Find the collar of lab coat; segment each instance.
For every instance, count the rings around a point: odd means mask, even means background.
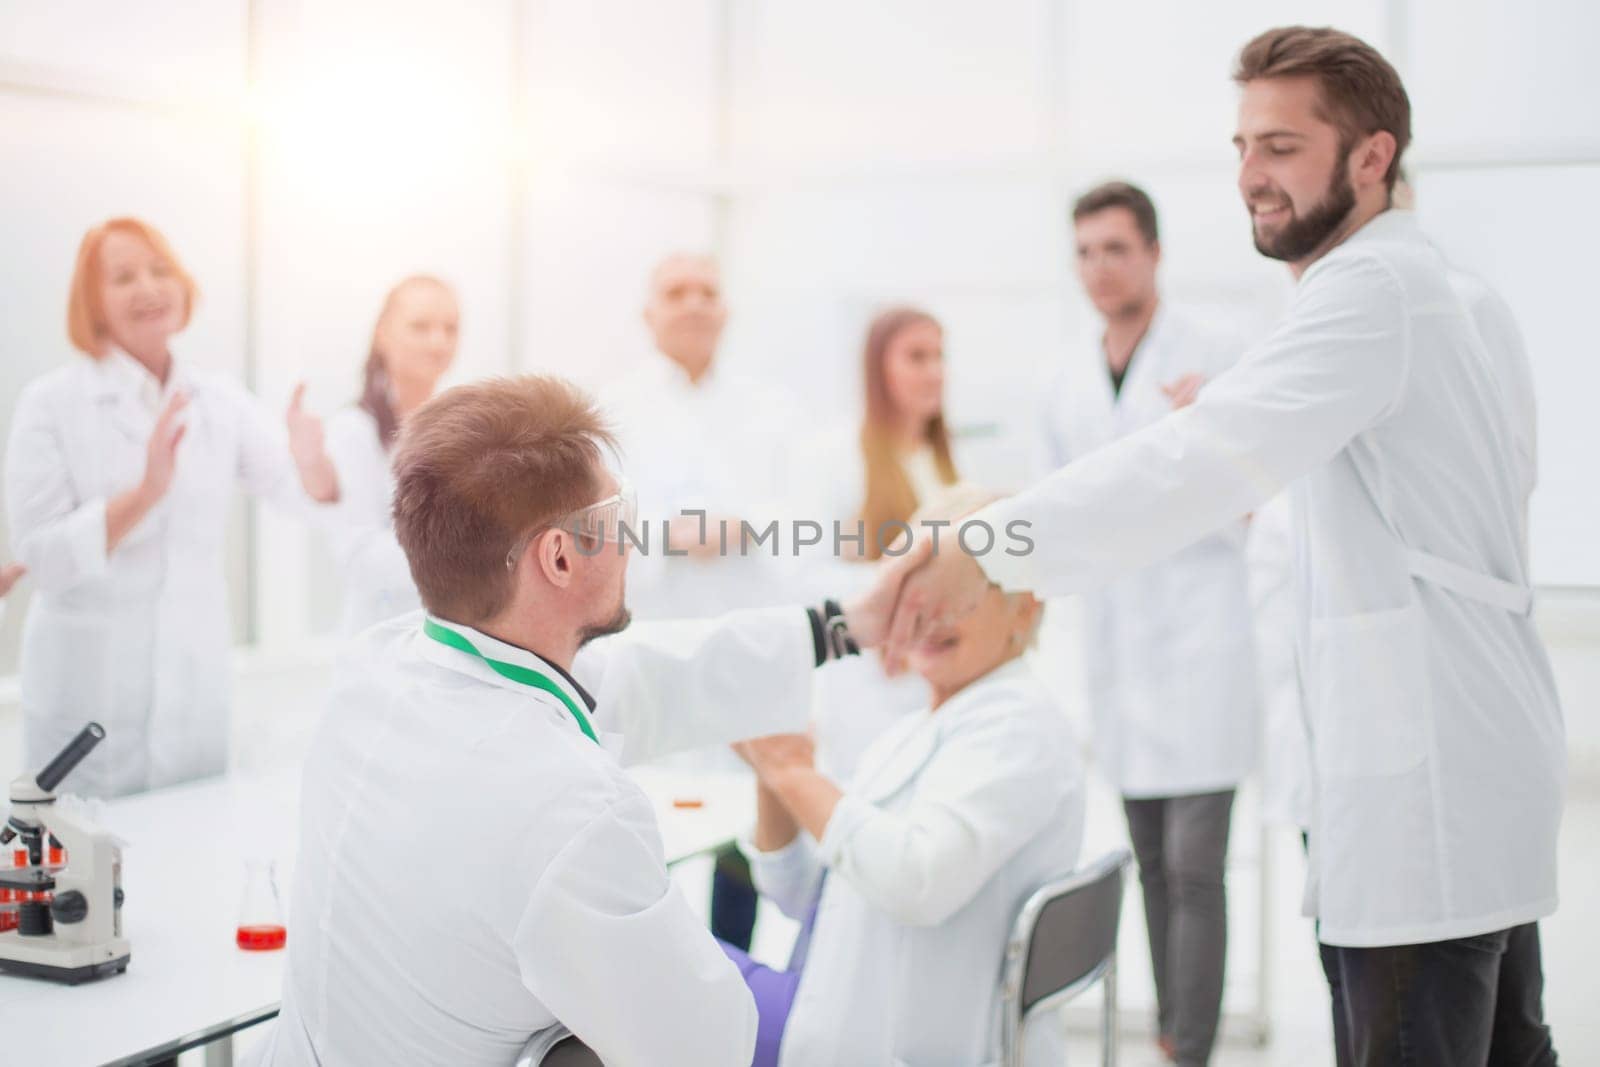
[[[93,373],[91,391],[97,396],[124,396],[139,399],[152,392],[159,402],[178,387],[192,385],[186,362],[174,349],[171,354],[172,364],[167,381],[164,385],[141,363],[122,349],[112,346],[102,358],[91,360]]]
[[[1298,280],[1301,285],[1331,259],[1336,258],[1341,249],[1358,247],[1367,243],[1383,241],[1427,241],[1417,225],[1415,212],[1401,209],[1391,208],[1376,215],[1337,246],[1310,266]]]
[[[945,738],[967,714],[983,705],[991,684],[1026,677],[1032,672],[1025,654],[1004,664],[970,683],[936,710],[924,710],[909,718],[904,732],[897,743],[891,742],[883,757],[862,768],[857,777],[862,797],[872,803],[882,802],[903,788],[916,777],[941,746]]]
[[[427,614],[427,619],[462,634],[484,657],[539,672],[549,678],[576,704],[592,713],[596,705],[595,699],[574,680],[568,672],[532,652],[504,642],[466,625]],[[479,657],[424,637],[419,641],[423,657],[436,665],[463,673],[501,687],[525,693],[537,693],[541,691],[500,675]],[[570,723],[570,719],[563,708],[561,717]]]
[[[1420,234],[1416,224],[1416,217],[1413,211],[1396,208],[1391,208],[1377,214],[1347,239],[1352,241],[1390,238]]]
[[[686,370],[669,356],[658,350],[653,350],[646,365],[656,382],[662,386],[694,394],[701,390],[707,391],[721,380],[718,375],[721,354],[715,354],[705,373],[698,382],[692,380]]]
[[[1094,395],[1102,400],[1107,410],[1138,389],[1142,378],[1151,373],[1150,365],[1159,353],[1162,339],[1169,322],[1169,306],[1166,299],[1158,298],[1157,307],[1145,332],[1138,342],[1127,367],[1120,393],[1113,392],[1107,360],[1105,344],[1105,323],[1100,321],[1088,331],[1087,349],[1090,354],[1089,370],[1097,385]]]
[[[166,383],[162,385],[148,369],[121,349],[113,347],[101,358],[89,360],[89,385],[87,391],[95,400],[105,421],[116,428],[130,442],[146,441],[163,404],[172,392],[181,387],[193,392],[193,383],[186,366],[175,351],[172,356],[173,364]]]

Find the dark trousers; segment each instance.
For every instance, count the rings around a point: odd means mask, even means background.
[[[1226,958],[1227,927],[1224,871],[1234,792],[1229,791],[1170,798],[1123,800],[1130,834],[1139,869],[1157,995],[1159,1032],[1172,1041],[1178,1063],[1187,1067],[1208,1063],[1219,1023]]]
[[[750,950],[757,911],[758,899],[748,862],[736,846],[728,846],[717,853],[713,874],[710,907],[710,927],[714,936],[746,952]]]
[[[1433,943],[1371,948],[1319,947],[1331,993],[1337,1064],[1343,1067],[1547,1067],[1558,1062],[1542,1012],[1543,979],[1538,925],[1532,923],[1492,933]]]

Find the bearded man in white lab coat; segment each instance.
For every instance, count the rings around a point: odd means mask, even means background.
[[[1238,59],[1240,184],[1258,250],[1289,265],[1298,289],[1284,321],[1186,408],[1062,468],[1035,486],[974,515],[996,527],[1030,521],[1034,550],[973,557],[913,551],[885,571],[884,582],[904,581],[887,650],[895,657],[940,617],[967,610],[986,583],[1053,596],[1086,590],[1161,557],[1244,514],[1293,482],[1300,669],[1313,769],[1307,913],[1318,917],[1341,1064],[1554,1064],[1555,1055],[1543,1016],[1538,921],[1556,908],[1556,852],[1565,776],[1564,727],[1548,659],[1532,621],[1517,432],[1498,386],[1506,354],[1493,352],[1450,280],[1450,269],[1407,212],[1391,210],[1390,194],[1410,132],[1410,105],[1397,72],[1371,47],[1337,30],[1295,27],[1268,31],[1247,44]]]
[[[1140,875],[1157,997],[1158,1042],[1169,1057],[1186,1066],[1209,1061],[1221,1008],[1227,937],[1224,871],[1235,790],[1254,762],[1258,729],[1258,695],[1244,554],[1245,520],[1242,516],[1164,558],[1085,595],[1084,651],[1097,766],[1122,797]],[[1079,277],[1099,317],[1076,350],[1063,360],[1046,392],[1043,431],[1051,470],[1078,459],[1191,403],[1204,383],[1225,371],[1241,353],[1239,344],[1206,328],[1161,299],[1156,285],[1160,251],[1157,209],[1142,188],[1116,180],[1091,189],[1075,202],[1072,213]]]
[[[751,1060],[758,1017],[745,981],[669,880],[651,801],[619,765],[694,746],[805,728],[811,669],[840,650],[824,633],[837,607],[751,610],[588,642],[626,627],[624,525],[637,522],[631,492],[601,461],[611,438],[592,402],[560,379],[531,377],[456,387],[410,416],[396,451],[395,529],[426,609],[365,630],[346,654],[303,771],[301,827],[282,1011],[264,1058],[271,1065],[536,1063],[571,1030],[610,1067],[745,1067]],[[883,633],[890,599],[863,601],[841,613],[848,635],[871,645]]]

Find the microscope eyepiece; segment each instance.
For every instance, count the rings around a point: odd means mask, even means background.
[[[39,788],[47,792],[53,792],[60,783],[105,737],[105,729],[98,722],[89,722],[36,776],[35,780]]]

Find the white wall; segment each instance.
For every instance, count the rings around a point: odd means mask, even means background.
[[[672,248],[720,248],[733,307],[725,359],[790,385],[818,424],[854,418],[862,327],[875,306],[904,299],[929,306],[948,326],[952,411],[967,472],[1001,488],[1022,481],[1032,383],[1091,321],[1071,275],[1066,210],[1074,193],[1113,174],[1146,184],[1162,208],[1167,298],[1251,336],[1281,311],[1288,287],[1280,268],[1253,253],[1232,185],[1230,65],[1240,42],[1273,22],[1337,23],[1385,48],[1406,75],[1418,118],[1413,160],[1423,220],[1454,259],[1498,285],[1521,315],[1537,365],[1543,480],[1534,500],[1534,574],[1547,587],[1600,588],[1600,499],[1588,461],[1600,448],[1586,402],[1600,384],[1596,344],[1584,321],[1588,250],[1600,237],[1591,203],[1600,173],[1600,76],[1587,55],[1600,15],[1582,0],[1448,4],[1441,0],[1245,0],[1201,7],[1176,1],[1001,0],[978,7],[956,0],[786,3],[709,0],[497,0],[463,7],[438,0],[269,0],[129,5],[79,1],[0,8],[0,194],[3,211],[0,430],[23,380],[72,357],[62,335],[62,306],[75,243],[87,224],[116,212],[144,214],[167,231],[205,289],[184,346],[202,360],[245,375],[274,409],[302,377],[323,409],[351,400],[381,294],[400,275],[427,269],[455,282],[464,308],[460,378],[525,369],[555,370],[596,385],[623,373],[646,349],[638,314],[647,266]],[[269,514],[246,523],[241,505],[232,554],[239,631],[281,648],[328,629],[338,600],[337,580],[308,532]],[[1576,752],[1600,754],[1595,593],[1546,594]],[[26,587],[0,632],[0,673],[11,668]]]

